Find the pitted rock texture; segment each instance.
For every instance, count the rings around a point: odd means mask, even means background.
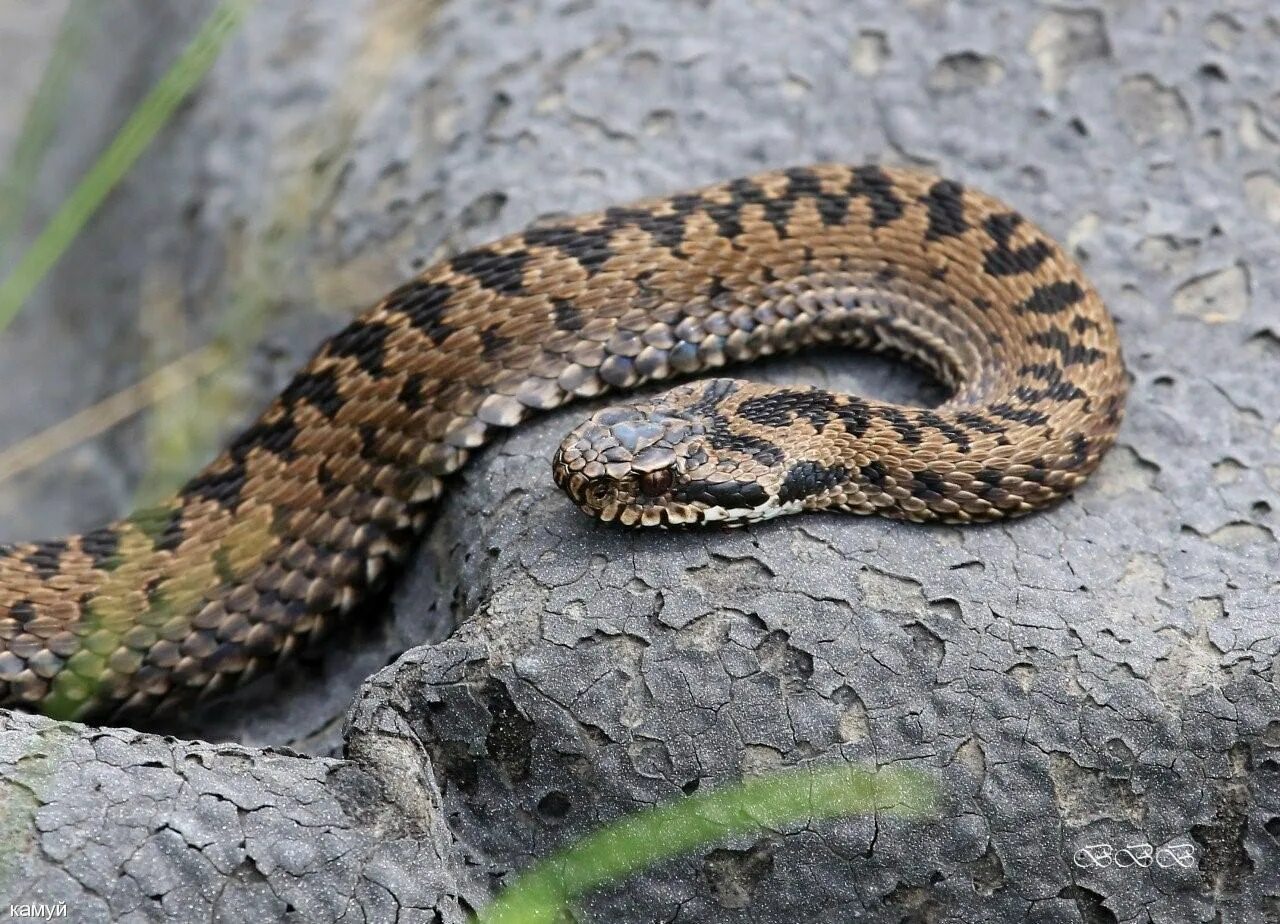
[[[2,877],[6,919],[21,920],[10,904],[64,909],[47,915],[77,921],[215,920],[316,922],[345,920],[466,921],[466,905],[457,899],[455,844],[441,818],[437,792],[429,776],[419,776],[411,786],[389,787],[353,762],[312,758],[295,753],[159,738],[124,729],[93,729],[10,713],[0,726],[0,784],[4,791],[6,837]]]
[[[1258,4],[994,4],[940,0],[900,2],[371,2],[262,6],[194,103],[81,243],[75,271],[51,281],[62,320],[103,303],[90,281],[127,247],[112,293],[126,319],[156,264],[181,283],[183,311],[205,332],[219,304],[249,276],[275,294],[267,345],[241,375],[246,415],[338,320],[284,308],[367,303],[423,262],[535,220],[777,166],[825,159],[924,164],[1006,198],[1071,246],[1118,317],[1134,384],[1122,438],[1089,486],[1056,510],[1005,526],[931,529],[835,516],[797,517],[739,531],[636,536],[585,521],[550,484],[547,457],[585,409],[570,409],[525,428],[466,470],[383,622],[192,723],[190,734],[345,751],[346,764],[291,756],[309,786],[331,769],[376,781],[368,800],[414,805],[444,845],[431,861],[441,908],[458,893],[475,905],[503,877],[628,811],[774,768],[846,759],[930,771],[944,790],[939,817],[911,825],[883,817],[797,826],[711,846],[584,901],[592,920],[783,921],[1265,921],[1280,918],[1280,544],[1280,256],[1280,110],[1272,77],[1280,61],[1280,17]],[[107,816],[94,840],[28,854],[23,883],[99,897],[112,883],[165,873],[156,855],[172,837],[161,810],[134,825]],[[916,381],[881,364],[825,355],[769,365],[761,376],[928,400]],[[52,532],[94,525],[71,515],[65,458],[5,490],[5,522]],[[7,337],[9,351],[80,350],[77,369],[109,364],[104,331],[89,325],[82,344],[33,309]],[[1192,848],[1190,868],[1091,863],[1082,848],[1144,844]],[[94,451],[95,483],[131,484],[143,463],[127,428]],[[108,734],[124,750],[209,748],[69,727],[54,732],[79,749]],[[25,788],[30,812],[11,823],[21,843],[41,843],[40,811],[60,803],[52,790]],[[88,749],[51,777],[68,792],[86,789],[101,763]],[[342,740],[336,721],[360,680],[408,645],[441,637],[457,622],[451,639],[409,651],[360,688]],[[172,783],[126,768],[121,779],[157,801]],[[0,417],[4,434],[26,433],[31,407]],[[242,768],[272,767],[279,756],[240,750]],[[144,212],[147,232],[123,244],[117,231]],[[391,861],[376,837],[356,867]],[[69,870],[92,860],[102,879],[87,885]],[[148,898],[147,913],[184,919],[174,905]],[[72,386],[64,380],[47,411],[56,420]],[[355,878],[314,886],[353,896]],[[115,362],[112,375],[130,382],[139,370]],[[312,798],[283,788],[280,805]]]

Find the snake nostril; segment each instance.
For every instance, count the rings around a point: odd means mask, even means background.
[[[588,484],[585,490],[585,499],[593,505],[599,506],[604,504],[608,499],[610,488],[608,483],[602,479],[592,481]]]

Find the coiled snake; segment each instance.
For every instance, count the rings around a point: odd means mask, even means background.
[[[978,521],[1018,515],[1046,505],[1080,485],[1114,441],[1127,383],[1113,322],[1083,274],[1055,243],[1003,203],[949,180],[897,169],[828,165],[773,172],[527,230],[439,263],[394,291],[327,342],[262,415],[168,503],[85,534],[0,548],[0,701],[73,717],[146,714],[230,687],[293,653],[375,592],[425,528],[447,477],[495,433],[572,399],[826,342],[888,351],[924,366],[953,391],[936,410],[889,405],[812,388],[780,388],[722,379],[685,384],[652,401],[599,412],[567,437],[554,458],[553,477],[588,514],[633,526],[752,520],[796,510],[828,508],[915,520]]]

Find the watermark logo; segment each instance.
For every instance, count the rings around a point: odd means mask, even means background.
[[[1179,841],[1157,847],[1145,842],[1133,843],[1118,847],[1106,842],[1083,845],[1074,853],[1073,862],[1077,867],[1084,869],[1127,869],[1136,868],[1145,869],[1154,866],[1160,869],[1191,869],[1197,865],[1196,844]]]
[[[9,918],[13,920],[35,920],[46,921],[68,917],[68,905],[64,902],[55,902],[51,903],[12,903],[8,905]]]

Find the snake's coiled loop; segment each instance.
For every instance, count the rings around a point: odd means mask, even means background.
[[[814,389],[778,389],[721,379],[684,386],[639,408],[604,411],[575,431],[555,455],[556,480],[591,515],[637,526],[748,520],[809,507],[961,522],[1021,514],[1049,503],[1080,485],[1115,439],[1127,384],[1113,322],[1080,270],[1053,241],[1003,203],[952,181],[897,169],[828,165],[773,172],[532,229],[434,265],[329,339],[262,416],[168,503],[87,534],[0,548],[0,702],[71,716],[150,712],[226,688],[285,658],[375,592],[424,528],[443,481],[495,433],[569,400],[827,342],[888,350],[924,365],[955,390],[946,404],[931,410],[894,406]]]

